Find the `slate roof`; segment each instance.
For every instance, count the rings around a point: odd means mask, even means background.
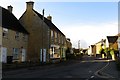
[[[106,40],[107,39],[102,39],[102,40],[101,40],[95,44],[101,43],[102,41],[103,40],[104,43]]]
[[[44,17],[44,22],[48,25],[50,29],[60,32],[64,37],[65,35],[52,23],[51,21]],[[37,11],[33,10],[42,20],[43,18],[43,16],[39,13]]]
[[[6,9],[1,7],[2,9],[2,27],[16,31],[24,33],[29,34],[27,31],[26,29],[25,31],[25,29],[20,23],[18,19],[10,12]]]
[[[74,53],[79,53],[81,51],[78,49],[74,49],[74,51],[73,49]]]
[[[111,43],[115,43],[117,41],[118,37],[119,36],[107,36],[108,42]]]

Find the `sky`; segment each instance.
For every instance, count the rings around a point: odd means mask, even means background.
[[[34,9],[40,13],[42,14],[42,10],[45,9],[45,17],[47,17],[49,15],[53,16],[52,17],[52,21],[66,36],[66,37],[71,39],[72,45],[73,47],[78,48],[78,42],[80,39],[80,47],[82,48],[86,48],[90,45],[92,45],[98,42],[102,39],[105,39],[107,35],[108,36],[113,36],[117,34],[118,32],[118,1],[116,0],[99,0],[96,2],[93,0],[73,0],[69,1],[65,0],[61,1],[58,0],[57,2],[54,0],[45,0],[47,1],[39,0],[32,0],[35,2],[34,5]],[[21,0],[17,1],[13,0],[1,0],[0,2],[0,6],[7,8],[7,6],[12,5],[13,7],[13,14],[19,19],[26,9],[26,1],[30,1],[28,0]]]

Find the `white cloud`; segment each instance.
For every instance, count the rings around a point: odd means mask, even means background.
[[[84,48],[92,44],[94,44],[99,41],[103,38],[105,38],[107,36],[112,36],[117,34],[118,32],[118,24],[117,22],[114,22],[110,23],[101,23],[92,25],[90,24],[91,25],[87,24],[88,25],[84,24],[75,24],[69,25],[66,27],[61,28],[61,32],[62,30],[63,32],[66,36],[67,38],[68,36],[71,40],[73,44],[73,47],[76,47],[77,49],[78,45],[78,40],[81,40],[81,47],[85,47]]]

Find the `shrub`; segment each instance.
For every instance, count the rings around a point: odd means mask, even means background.
[[[68,59],[75,59],[75,55],[73,54],[67,54],[66,57]]]

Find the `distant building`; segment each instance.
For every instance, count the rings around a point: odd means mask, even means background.
[[[73,53],[76,54],[80,54],[80,50],[78,49],[73,48]]]
[[[88,49],[88,55],[92,56],[96,56],[96,45],[90,45]]]
[[[70,38],[67,38],[66,41],[66,46],[68,50],[69,48],[70,52],[69,54],[73,53],[72,46],[72,42],[71,44]]]
[[[108,47],[111,49],[116,49],[117,50],[118,49],[118,45],[117,40],[118,40],[118,36],[107,36],[108,43]]]
[[[96,58],[97,56],[102,57],[101,53],[100,52],[101,49],[105,49],[106,45],[106,39],[102,39],[102,40],[98,42],[95,44],[96,48]]]
[[[83,54],[84,55],[88,55],[88,48],[82,50]]]
[[[118,55],[120,58],[120,33],[119,33],[115,36],[118,36],[117,44],[118,42],[117,46],[118,44],[119,55]]]
[[[8,6],[8,10],[4,8],[0,7],[0,11],[1,9],[0,13],[2,18],[2,25],[0,25],[0,48],[1,62],[5,63],[10,60],[7,59],[11,58],[12,62],[17,61],[22,62],[26,61],[27,53],[28,36],[29,34],[25,28],[19,23],[19,19],[18,21],[17,18],[13,15],[12,10],[13,7],[12,6]]]

